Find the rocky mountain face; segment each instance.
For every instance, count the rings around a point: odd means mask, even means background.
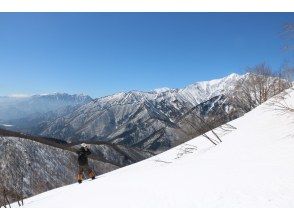
[[[85,96],[75,96],[74,100],[79,100],[70,105],[40,114],[33,114],[27,117],[10,120],[6,123],[13,126],[7,129],[17,130],[26,133],[65,140],[69,142],[86,141],[90,140],[95,141],[107,141],[125,146],[127,148],[143,149],[155,153],[161,152],[198,135],[204,130],[225,123],[242,115],[246,112],[236,102],[237,93],[236,85],[240,85],[240,81],[247,79],[250,75],[244,75],[232,74],[226,77],[209,81],[198,82],[181,89],[175,89],[163,88],[148,92],[132,91],[119,93],[112,95],[91,100]],[[62,100],[64,103],[68,95],[63,94],[58,99],[54,96],[42,97],[51,100]],[[208,120],[210,125],[203,122]],[[181,117],[185,117],[184,121]],[[79,104],[84,101],[85,103]]]
[[[143,92],[135,91],[120,93],[96,99],[78,107],[72,108],[68,111],[54,115],[38,124],[36,131],[38,135],[47,136],[66,140],[71,142],[79,140],[105,140],[131,147],[149,150],[153,152],[160,152],[169,148],[199,133],[193,129],[189,129],[190,125],[182,121],[178,125],[177,120],[192,108],[198,106],[194,109],[200,113],[203,118],[219,118],[224,123],[241,115],[243,112],[236,112],[232,113],[234,107],[229,98],[234,89],[235,83],[243,77],[236,74],[232,74],[227,77],[220,79],[195,83],[182,89],[169,89],[165,88],[149,92]],[[199,123],[194,117],[193,123]],[[220,108],[222,111],[220,115]]]
[[[233,104],[229,98],[235,87],[235,83],[244,77],[236,74],[232,74],[221,79],[194,83],[182,89],[175,89],[163,88],[148,92],[133,91],[120,93],[92,100],[89,96],[77,95],[58,94],[33,96],[29,98],[25,98],[13,104],[0,108],[0,115],[10,106],[20,106],[28,112],[35,112],[30,114],[26,113],[15,113],[15,116],[5,117],[10,119],[5,121],[6,125],[5,129],[15,130],[36,135],[57,138],[71,142],[93,140],[101,140],[121,144],[127,147],[133,147],[152,151],[153,152],[160,152],[178,144],[187,139],[199,134],[195,129],[189,130],[190,125],[182,121],[179,125],[177,120],[190,109],[198,105],[197,110],[204,118],[219,118],[224,123],[243,114],[242,112],[232,114]],[[217,107],[221,105],[220,109],[225,109],[220,115]],[[210,102],[211,108],[207,107]],[[202,122],[192,122],[200,124]]]

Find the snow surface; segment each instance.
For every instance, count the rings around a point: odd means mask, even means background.
[[[161,87],[163,88],[158,88],[153,90],[154,92],[159,93],[163,93],[168,91],[171,90],[171,89],[167,87]]]
[[[49,191],[25,200],[25,207],[294,207],[294,112],[275,111],[276,107],[267,102],[241,117],[229,123],[237,129],[227,125],[219,127],[216,131],[221,136],[222,142],[215,146],[202,135],[161,154],[138,163],[111,172],[100,176],[94,181],[86,181],[82,184],[75,184]],[[288,105],[294,107],[294,93],[292,90],[285,100]],[[208,133],[209,137],[216,139],[212,134]]]

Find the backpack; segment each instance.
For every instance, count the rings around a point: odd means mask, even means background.
[[[79,165],[85,165],[89,162],[88,161],[87,155],[85,151],[80,151],[78,154],[78,161]]]

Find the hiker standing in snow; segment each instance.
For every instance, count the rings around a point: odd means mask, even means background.
[[[88,155],[92,154],[91,153],[87,146],[88,145],[82,144],[82,147],[76,152],[78,155],[78,166],[79,164],[78,171],[78,182],[81,183],[82,183],[83,177],[83,173],[87,171],[90,178],[95,179],[95,174],[93,170],[90,167],[88,163]]]

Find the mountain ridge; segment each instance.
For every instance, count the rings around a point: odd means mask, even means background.
[[[68,141],[84,141],[92,139],[108,141],[113,140],[119,143],[130,146],[136,146],[144,140],[150,144],[150,148],[154,150],[174,146],[176,140],[185,136],[181,130],[174,130],[174,126],[173,122],[192,107],[211,99],[214,102],[218,102],[225,106],[230,103],[218,100],[214,100],[215,97],[229,93],[233,89],[234,85],[242,76],[237,74],[231,74],[226,77],[214,80],[197,82],[189,85],[181,89],[161,89],[158,91],[147,91],[149,92],[136,91],[122,92],[111,95],[93,99],[85,103],[50,114],[42,115],[38,118],[14,121],[9,121],[10,124],[17,123],[19,124],[18,128],[22,131],[28,131],[35,135],[39,135],[56,138]],[[173,131],[174,132],[182,134],[170,143],[170,138]],[[213,110],[207,108],[207,114],[212,115],[209,111],[214,112],[214,118],[218,111],[215,107]],[[159,135],[154,135],[163,128],[164,132]],[[147,138],[154,139],[152,144]],[[33,125],[30,129],[26,124]],[[143,148],[149,148],[145,144]],[[202,107],[206,108],[204,104]]]

